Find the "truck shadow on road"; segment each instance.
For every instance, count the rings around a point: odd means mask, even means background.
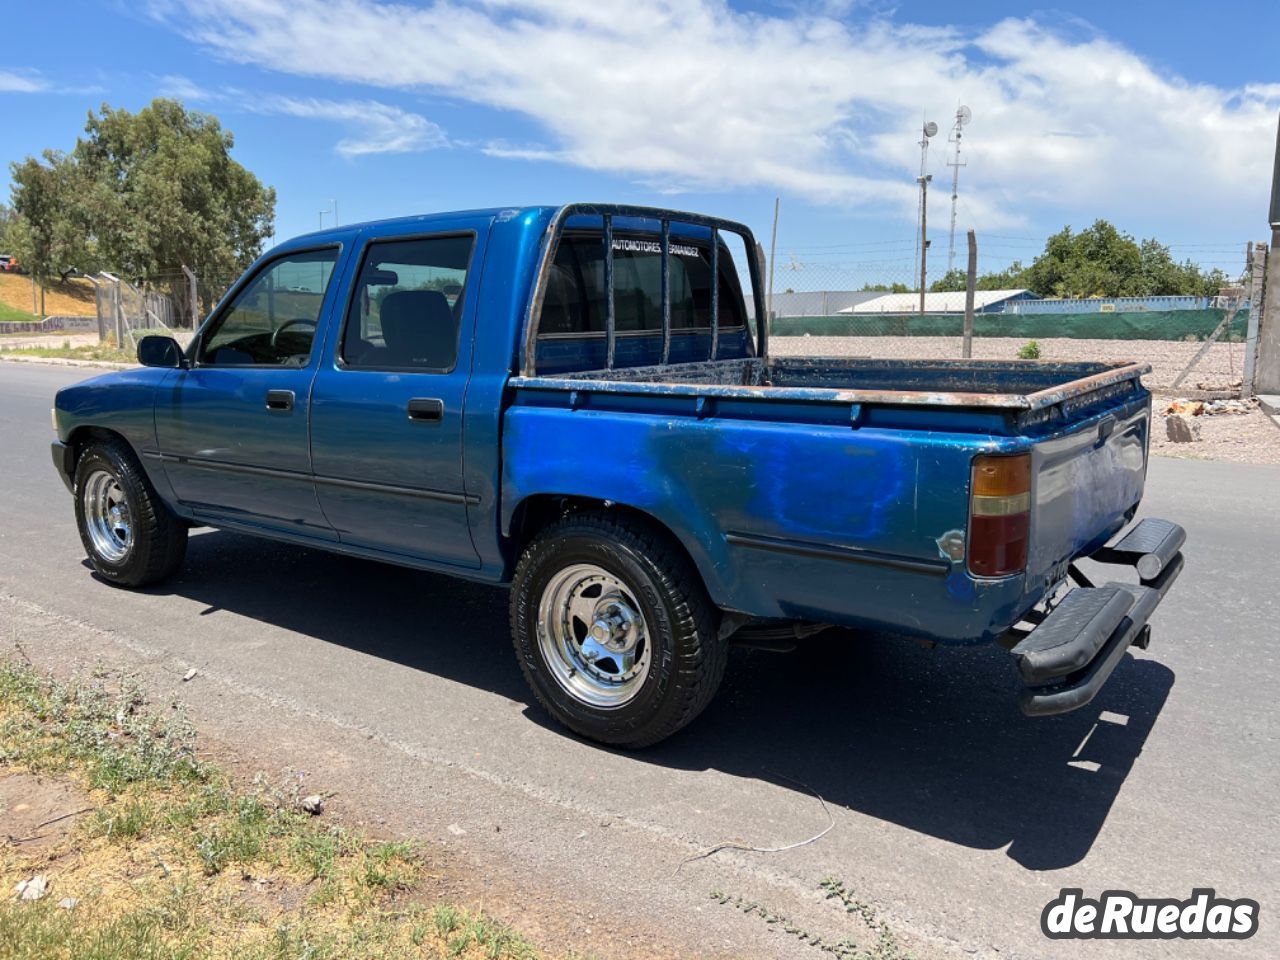
[[[692,726],[656,748],[621,755],[627,762],[696,771],[708,769],[774,783],[803,797],[806,788],[834,804],[954,843],[985,850],[1001,849],[1028,870],[1069,867],[1088,855],[1174,684],[1174,673],[1156,660],[1127,656],[1093,705],[1063,717],[1027,719],[1017,709],[1018,679],[1008,655],[996,647],[927,650],[903,640],[830,630],[786,655],[735,648],[720,695]],[[522,678],[509,645],[506,590],[210,530],[192,537],[187,565],[176,578],[151,592],[179,595],[207,605],[206,615],[223,610],[524,702],[529,719],[568,737],[535,703]]]

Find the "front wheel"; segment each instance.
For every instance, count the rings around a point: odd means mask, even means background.
[[[131,451],[123,441],[101,441],[90,444],[78,458],[74,484],[77,527],[87,555],[95,570],[104,579],[119,586],[139,587],[162,580],[176,571],[185,557],[188,529],[186,522],[174,515],[160,499]]]
[[[561,723],[585,737],[613,746],[635,748],[655,744],[689,723],[706,706],[720,683],[726,664],[726,645],[716,634],[712,605],[693,566],[661,532],[642,523],[600,512],[571,514],[547,527],[526,549],[514,576],[511,604],[513,639],[523,672],[539,701]]]

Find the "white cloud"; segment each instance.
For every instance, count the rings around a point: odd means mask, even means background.
[[[203,101],[223,99],[225,94],[212,91],[197,84],[189,78],[179,75],[167,75],[160,78],[159,92],[161,96],[178,100]]]
[[[48,84],[37,74],[26,71],[16,71],[0,69],[0,93],[33,93],[48,90]]]
[[[187,101],[230,102],[250,112],[331,121],[352,130],[353,135],[340,140],[334,149],[346,158],[373,154],[415,152],[449,146],[448,138],[441,127],[418,114],[374,100],[303,98],[274,95],[254,94],[230,87],[215,91],[201,86],[183,75],[168,75],[159,79],[161,95]]]
[[[272,96],[260,99],[252,108],[261,112],[332,121],[353,129],[355,134],[338,142],[336,149],[341,156],[349,157],[385,153],[401,153],[435,149],[447,146],[448,140],[443,130],[436,124],[417,114],[373,100],[336,100]]]
[[[1022,220],[1028,207],[1113,215],[1149,210],[1182,212],[1189,222],[1230,211],[1237,221],[1265,196],[1280,84],[1255,84],[1236,89],[1191,83],[1154,67],[1132,51],[1100,37],[1072,40],[1029,20],[1009,19],[979,32],[924,27],[864,14],[848,3],[812,3],[774,15],[737,12],[720,0],[439,0],[421,8],[366,0],[175,0],[182,13],[169,17],[170,1],[154,12],[225,58],[290,73],[389,88],[424,89],[526,116],[539,123],[549,146],[511,147],[494,131],[489,153],[563,162],[681,187],[758,186],[793,191],[812,200],[914,216],[918,132],[922,109],[942,124],[961,100],[974,108],[975,120],[966,132],[965,210],[977,226],[991,228]],[[393,119],[369,118],[370,129],[392,143]],[[941,181],[947,172],[936,148],[931,168]],[[847,14],[840,22],[822,11]]]

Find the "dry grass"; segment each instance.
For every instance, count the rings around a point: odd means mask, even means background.
[[[47,285],[45,292],[45,315],[96,316],[95,288],[89,281],[74,277],[65,283],[54,281]],[[30,314],[32,306],[31,277],[24,275],[1,273],[0,278],[0,303],[25,314]]]
[[[66,359],[104,361],[133,364],[137,362],[136,350],[117,348],[112,340],[102,343],[74,345],[67,339],[60,341],[55,337],[50,337],[51,344],[37,346],[27,345],[9,347],[0,339],[0,357],[17,357]]]
[[[54,960],[90,956],[104,960],[239,958],[461,958],[465,960],[536,960],[539,952],[511,929],[483,915],[447,904],[424,905],[418,886],[428,875],[428,853],[410,841],[381,842],[300,812],[295,799],[260,782],[242,788],[194,754],[194,733],[177,706],[152,713],[137,689],[118,677],[71,685],[51,680],[20,664],[0,665],[0,902],[0,958]],[[29,810],[33,785],[52,784],[77,815],[38,826],[39,840],[13,835],[14,811]],[[48,877],[49,890],[41,900],[23,901],[8,892],[35,874]]]

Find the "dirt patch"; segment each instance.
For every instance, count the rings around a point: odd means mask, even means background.
[[[20,848],[27,855],[42,853],[55,846],[73,830],[79,818],[93,811],[92,805],[87,795],[69,780],[37,776],[25,773],[12,773],[0,776],[0,838],[5,844]]]

